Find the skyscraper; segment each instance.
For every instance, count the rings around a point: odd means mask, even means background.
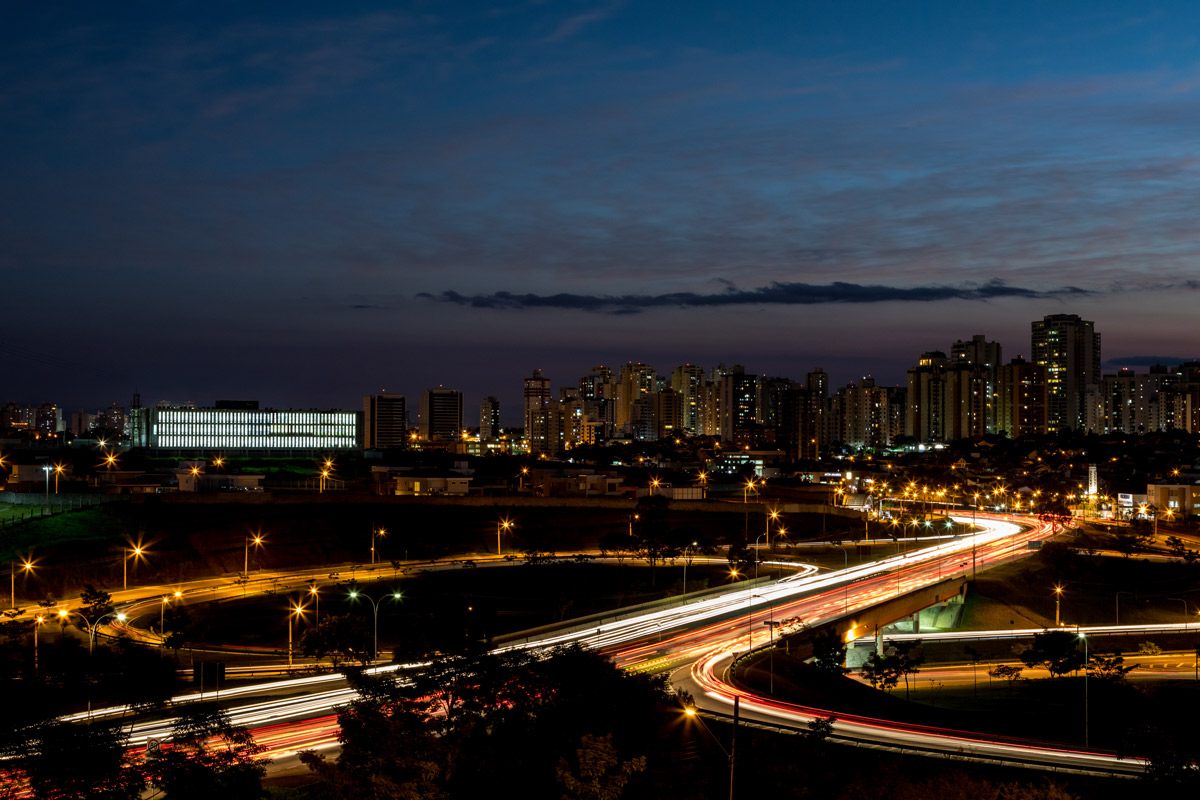
[[[500,436],[500,404],[497,398],[493,396],[488,396],[481,401],[480,410],[479,436],[482,441],[498,440]]]
[[[363,401],[363,447],[370,449],[377,449],[403,447],[407,444],[407,430],[408,424],[406,399],[403,395],[382,393],[364,396]]]
[[[529,451],[533,453],[547,452],[551,450],[550,444],[547,413],[552,400],[550,379],[544,378],[540,369],[535,369],[530,377],[524,378],[523,399],[523,414],[524,436]]]
[[[1095,385],[1100,382],[1101,342],[1100,335],[1094,331],[1094,322],[1082,320],[1078,315],[1059,314],[1047,316],[1031,323],[1032,362],[1045,367],[1047,371],[1047,393],[1048,431],[1083,430],[1086,426],[1086,406],[1085,397],[1088,386]]]
[[[461,391],[439,388],[429,389],[422,393],[419,416],[419,429],[421,438],[427,440],[444,440],[457,439],[461,436],[463,420],[463,396]]]

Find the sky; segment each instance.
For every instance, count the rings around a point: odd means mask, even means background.
[[[798,378],[821,365],[836,387],[871,373],[883,385],[900,384],[920,354],[981,333],[1003,345],[1005,359],[1029,353],[1029,321],[1067,312],[1095,321],[1110,368],[1200,356],[1200,5],[1193,2],[762,2],[542,0],[536,3],[10,3],[0,35],[0,268],[6,275],[2,400],[58,403],[68,410],[128,402],[136,389],[144,402],[254,398],[271,407],[357,408],[369,392],[403,392],[415,410],[420,391],[438,385],[464,390],[469,417],[484,394],[500,397],[505,424],[519,424],[521,379],[540,367],[556,387],[572,385],[594,365],[644,361],[666,375],[678,364],[743,364],[749,372]]]

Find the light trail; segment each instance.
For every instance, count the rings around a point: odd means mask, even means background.
[[[661,668],[693,662],[683,683],[709,711],[724,712],[739,695],[744,713],[776,724],[801,725],[828,712],[779,702],[734,688],[721,678],[721,668],[733,655],[772,642],[773,633],[755,635],[748,621],[797,617],[810,624],[830,621],[915,589],[969,573],[972,560],[986,568],[1030,554],[1028,542],[1051,535],[1048,526],[1022,526],[995,518],[977,517],[980,532],[866,564],[823,573],[808,568],[800,574],[693,602],[565,632],[550,634],[495,650],[542,649],[573,643],[601,651],[625,668]],[[221,699],[291,692],[296,695],[245,703],[226,710],[234,724],[251,728],[276,756],[337,745],[336,711],[357,696],[350,687],[329,685],[344,680],[340,675],[314,675],[221,691]],[[1142,770],[1141,762],[1058,746],[839,715],[834,735],[880,745],[1033,765],[1108,773]],[[172,719],[133,723],[133,742],[168,736]],[[173,702],[185,703],[202,699],[198,692],[174,698]],[[369,671],[383,674],[399,668],[390,664]],[[112,708],[92,716],[119,714],[125,709]]]

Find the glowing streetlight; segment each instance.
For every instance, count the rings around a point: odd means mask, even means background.
[[[16,562],[10,561],[11,601],[10,607],[16,609],[15,598],[15,584]],[[24,560],[21,565],[21,568],[27,575],[33,572],[34,566],[32,562],[28,560]]]
[[[314,625],[318,624],[319,620],[319,591],[317,585],[310,586],[309,593],[313,598],[314,602]]]
[[[123,560],[123,590],[127,590],[128,586],[127,578],[128,574],[128,565],[131,558],[136,559],[143,557],[144,549],[140,544],[131,548],[125,548],[125,557]]]
[[[261,535],[255,535],[253,536],[246,536],[245,540],[244,559],[244,576],[248,581],[248,552],[250,544],[253,543],[257,549],[262,546],[264,540]]]
[[[378,601],[357,590],[351,590],[349,593],[350,600],[354,600],[360,597],[365,599],[371,603],[373,609],[374,625],[374,641],[372,655],[372,661],[376,660],[378,655],[378,603],[387,597],[381,597]],[[402,600],[402,592],[396,591],[388,595],[393,599],[397,601]]]
[[[84,622],[86,627],[89,632],[89,655],[93,650],[96,631],[104,619],[112,617],[119,621],[124,622],[127,618],[123,612],[110,612],[100,616],[93,624],[86,616],[79,612],[66,609],[59,609],[57,614],[62,620],[66,620],[71,614],[80,617]]]
[[[371,562],[373,566],[376,562],[376,541],[377,537],[386,536],[387,531],[383,528],[376,529],[372,526],[371,555]]]
[[[1060,617],[1060,608],[1061,598],[1063,591],[1063,587],[1057,585],[1054,587],[1056,608],[1056,627],[1061,626]]]
[[[292,623],[294,618],[303,616],[304,606],[297,603],[289,606],[288,623],[288,666],[290,671],[293,665],[293,627]]]
[[[501,545],[501,534],[510,531],[514,524],[508,518],[504,518],[497,521],[497,548],[498,556],[502,554]]]

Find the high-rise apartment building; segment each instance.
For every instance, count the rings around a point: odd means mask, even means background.
[[[720,434],[723,441],[738,441],[745,436],[756,421],[755,415],[757,408],[757,381],[755,376],[746,374],[742,365],[734,365],[719,381],[721,423]]]
[[[700,432],[700,414],[701,392],[704,382],[704,369],[697,365],[686,364],[678,367],[673,372],[671,378],[671,388],[679,396],[682,407],[682,426],[686,431],[696,433]]]
[[[500,402],[495,396],[487,396],[480,402],[480,412],[479,435],[481,441],[492,441],[500,439]]]
[[[644,363],[629,362],[621,367],[617,388],[615,416],[615,425],[618,431],[629,432],[633,416],[634,403],[643,398],[647,398],[656,391],[657,385],[656,374],[654,368]]]
[[[397,448],[406,446],[408,442],[408,423],[406,399],[403,395],[383,393],[363,396],[363,448],[375,449]]]
[[[907,378],[907,403],[905,433],[920,443],[946,441],[947,435],[945,376],[948,360],[944,352],[932,351],[922,354],[917,366],[909,369]]]
[[[463,426],[463,393],[457,390],[440,388],[424,390],[421,397],[419,416],[419,434],[422,440],[456,440],[461,437]]]
[[[996,395],[998,391],[997,378],[999,369],[1002,364],[1002,348],[999,343],[986,340],[985,335],[979,334],[966,341],[958,340],[951,346],[950,369],[965,370],[970,373],[970,394],[966,396],[968,407],[959,417],[960,436],[973,436],[996,432]],[[979,384],[980,377],[984,383],[981,388]]]
[[[1040,365],[1029,363],[1019,356],[1008,364],[1001,367],[998,373],[997,410],[997,429],[1014,439],[1024,436],[1042,434],[1046,432],[1048,418],[1046,368]]]
[[[548,411],[552,400],[551,381],[544,377],[540,369],[535,369],[530,377],[524,378],[523,389],[523,414],[524,436],[528,450],[532,453],[551,452],[550,432]]]
[[[1083,430],[1086,426],[1085,412],[1086,408],[1085,396],[1088,386],[1098,385],[1100,378],[1101,350],[1101,335],[1095,332],[1093,322],[1083,320],[1077,315],[1060,314],[1047,316],[1031,323],[1032,362],[1045,367],[1047,371],[1048,406],[1048,431],[1053,433],[1064,430]]]
[[[873,378],[865,377],[857,385],[851,384],[838,392],[838,403],[840,407],[841,431],[840,442],[853,447],[874,448],[887,447],[891,442],[891,432],[888,390],[876,386]]]

